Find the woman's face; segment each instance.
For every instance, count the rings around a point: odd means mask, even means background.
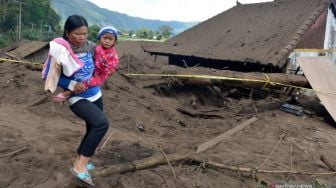
[[[70,32],[67,32],[66,34],[68,38],[68,40],[71,44],[75,46],[80,47],[84,44],[87,38],[88,32],[88,28],[86,26],[82,26],[80,27],[75,29]]]

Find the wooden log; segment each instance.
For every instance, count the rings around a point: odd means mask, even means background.
[[[220,115],[215,114],[207,113],[198,112],[193,110],[188,110],[182,107],[177,107],[176,110],[184,114],[188,115],[192,117],[195,117],[207,119],[214,119],[216,118],[220,119],[224,119],[224,117]]]
[[[190,159],[196,162],[203,163],[208,167],[215,169],[221,169],[235,171],[251,173],[255,174],[255,173],[278,174],[288,174],[311,175],[335,175],[336,172],[313,172],[286,170],[264,170],[252,168],[247,168],[241,167],[231,166],[210,161],[203,161],[205,160],[195,158],[195,152],[188,152],[190,153],[180,154],[181,153],[168,154],[166,159],[161,153],[157,153],[150,157],[145,159],[132,162],[125,163],[113,165],[108,167],[98,168],[92,170],[91,175],[94,176],[107,176],[112,174],[129,172],[148,168],[156,166],[162,164],[167,164],[167,158],[170,162],[178,162],[178,161]]]
[[[179,84],[192,85],[215,86],[223,86],[256,87],[266,87],[271,88],[291,85],[299,87],[309,87],[309,84],[306,78],[302,75],[279,73],[248,72],[224,71],[209,72],[209,69],[200,70],[193,68],[189,68],[186,70],[177,72],[176,74],[168,74],[162,73],[154,74],[150,73],[144,74],[126,74],[127,76],[134,77],[138,77],[142,79],[142,80],[153,79],[153,77],[162,78],[175,78],[175,80],[170,80],[170,84],[173,84],[174,81]]]
[[[91,173],[94,176],[107,176],[112,174],[129,172],[148,168],[167,163],[167,159],[170,161],[171,162],[175,162],[183,160],[188,159],[194,156],[194,152],[188,152],[184,154],[179,153],[169,154],[165,156],[168,158],[166,159],[161,153],[157,153],[150,157],[142,160],[138,160],[136,161],[119,164],[114,165],[106,167],[94,169]]]
[[[195,85],[218,86],[235,86],[244,87],[242,86],[251,87],[265,87],[272,88],[284,86],[289,85],[300,87],[309,87],[309,83],[305,77],[301,75],[288,74],[280,73],[272,73],[248,72],[249,73],[230,71],[224,71],[219,74],[215,74],[218,78],[208,78],[204,77],[204,78],[197,77],[179,78],[178,82],[188,85]]]

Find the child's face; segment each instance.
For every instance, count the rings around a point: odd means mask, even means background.
[[[115,43],[115,41],[116,39],[114,35],[110,33],[106,33],[101,36],[99,41],[101,45],[105,48],[111,48]]]

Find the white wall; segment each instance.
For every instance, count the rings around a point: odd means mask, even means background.
[[[326,28],[325,38],[324,45],[324,49],[335,49],[336,45],[335,38],[336,38],[335,33],[336,35],[336,20],[334,14],[333,14],[331,9],[328,9],[327,19]]]

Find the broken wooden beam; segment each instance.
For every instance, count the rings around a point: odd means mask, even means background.
[[[204,143],[199,146],[196,152],[196,154],[198,154],[207,150],[221,142],[223,140],[230,137],[230,136],[243,129],[257,120],[259,119],[257,117],[253,117],[235,127],[210,140]]]

